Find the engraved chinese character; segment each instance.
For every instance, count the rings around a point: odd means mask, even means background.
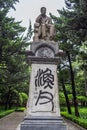
[[[39,95],[35,104],[36,107],[39,103],[41,105],[46,104],[51,102],[52,106],[52,112],[54,109],[54,105],[53,98],[53,94],[49,92],[40,90],[39,93]],[[47,101],[46,102],[46,100],[47,100]]]
[[[37,72],[37,75],[35,77],[35,87],[37,88],[38,87],[42,87],[43,85],[45,90],[48,86],[51,90],[53,88],[54,82],[54,75],[53,75],[51,70],[48,68],[47,67],[45,71],[41,69],[40,68]]]

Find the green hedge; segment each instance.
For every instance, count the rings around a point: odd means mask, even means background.
[[[16,109],[15,110],[15,111],[22,112],[27,108],[24,107],[20,107]]]
[[[15,108],[8,110],[2,110],[1,108],[0,113],[0,118],[2,118],[7,115],[8,115],[13,112],[18,111],[19,112],[23,112],[25,109],[25,107],[17,107],[19,108]]]
[[[83,119],[75,116],[73,115],[71,115],[66,112],[61,112],[61,115],[70,120],[76,123],[84,128],[86,128],[87,130],[87,119]]]
[[[15,111],[15,109],[10,109],[12,110],[8,110],[0,112],[0,118],[1,118]]]

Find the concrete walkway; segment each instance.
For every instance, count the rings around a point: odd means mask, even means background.
[[[81,127],[75,123],[73,123],[73,122],[66,119],[63,120],[66,122],[68,130],[87,130]]]
[[[0,120],[0,130],[20,130],[20,125],[19,127],[20,122],[24,119],[24,113],[22,112],[15,112],[1,119]],[[72,122],[65,119],[65,121],[67,124],[67,126],[68,130],[87,130],[85,129],[84,129],[73,123]]]
[[[15,112],[13,113],[12,113],[9,115],[5,117],[0,119],[0,130],[15,130],[23,119],[24,117],[24,113],[22,112]]]

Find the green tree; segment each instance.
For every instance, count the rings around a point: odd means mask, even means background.
[[[59,70],[59,80],[63,90],[65,98],[63,99],[66,99],[67,109],[68,107],[68,113],[71,114],[72,113],[71,110],[70,102],[68,97],[68,93],[66,89],[65,82],[67,84],[69,82],[68,73],[68,68],[66,68],[64,67],[63,69],[63,65]],[[60,88],[60,90],[61,90],[61,89]],[[61,92],[60,91],[60,93],[61,93]]]
[[[19,1],[17,0],[8,0],[4,1],[1,1],[0,8],[0,95],[1,99],[4,103],[5,105],[5,109],[8,109],[6,108],[11,107],[13,97],[12,96],[12,95],[17,94],[23,91],[23,92],[27,92],[28,90],[28,66],[26,63],[26,58],[24,53],[26,49],[26,48],[30,43],[29,44],[29,39],[30,39],[32,34],[31,23],[30,23],[28,31],[27,36],[24,37],[23,35],[26,28],[21,26],[20,23],[22,22],[15,22],[15,19],[13,18],[9,18],[7,15],[8,12],[10,8],[11,8],[15,9],[14,4]],[[16,100],[16,95],[15,98]]]
[[[84,73],[83,74],[85,86],[85,94],[87,97],[87,41],[86,41],[82,43],[84,44],[80,47],[79,51],[80,49],[78,57],[78,63],[80,60],[80,67],[83,71]]]
[[[79,50],[80,52],[81,45],[82,47],[84,42],[84,46],[86,46],[87,47],[86,41],[87,39],[87,1],[85,0],[65,0],[66,8],[61,9],[63,10],[58,10],[58,11],[60,14],[60,18],[56,18],[55,16],[51,16],[53,17],[57,32],[57,34],[55,38],[60,41],[60,48],[64,50],[66,53],[68,57],[68,61],[70,66],[71,80],[72,86],[72,90],[74,101],[75,111],[75,115],[78,116],[79,114],[77,108],[76,90],[75,81],[75,77],[73,68],[72,63],[73,62],[77,61],[76,60],[77,55],[80,54],[79,56],[83,57],[82,58],[82,60],[80,60],[81,63],[84,58],[84,61],[82,67],[85,71],[83,72],[86,72],[86,59],[87,51],[85,54],[84,51],[80,53]],[[85,75],[85,89],[86,87],[86,73]]]
[[[74,72],[72,64],[72,62],[76,60],[76,55],[78,54],[78,50],[81,45],[81,40],[82,32],[78,30],[77,29],[77,23],[73,22],[75,21],[73,20],[78,21],[74,18],[77,18],[78,14],[77,13],[77,9],[76,11],[78,3],[78,2],[67,0],[69,1],[64,1],[66,2],[66,6],[67,6],[64,10],[64,7],[62,10],[58,10],[59,14],[60,12],[60,17],[56,18],[58,17],[52,16],[52,17],[54,21],[56,29],[57,34],[55,38],[56,40],[60,41],[60,48],[64,50],[66,53],[66,59],[65,57],[64,62],[68,63],[70,70],[71,83],[72,89],[73,98],[75,110],[75,115],[78,116],[79,116],[78,107],[78,105],[76,97],[76,90],[75,81]],[[79,9],[79,6],[78,7]]]

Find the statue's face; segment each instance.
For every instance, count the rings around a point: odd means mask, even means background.
[[[46,9],[44,8],[41,9],[41,14],[44,15],[46,14]]]

